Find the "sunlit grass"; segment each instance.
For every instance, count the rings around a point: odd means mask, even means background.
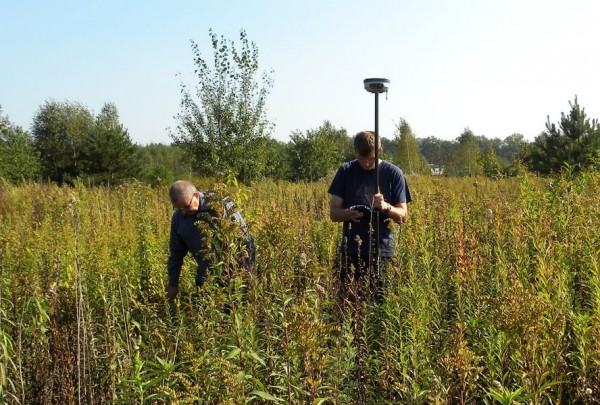
[[[327,181],[307,184],[264,182],[245,188],[202,183],[237,199],[257,242],[257,266],[250,274],[239,268],[225,288],[218,285],[216,268],[202,291],[195,292],[193,259],[185,262],[176,311],[163,299],[171,208],[164,188],[155,189],[136,183],[114,188],[61,187],[28,183],[18,187],[4,186],[0,192],[0,400],[7,403],[264,403],[438,403],[594,403],[600,399],[600,226],[600,178],[588,173],[581,177],[551,180],[528,177],[498,180],[409,177],[414,199],[408,224],[394,226],[398,245],[396,263],[386,275],[386,301],[374,306],[363,302],[340,310],[336,300],[336,255],[341,229],[328,219]],[[225,263],[235,254],[233,229],[223,228],[220,238],[230,242],[218,247]]]

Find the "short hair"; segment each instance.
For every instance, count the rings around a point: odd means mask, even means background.
[[[367,156],[375,150],[375,133],[372,131],[361,131],[355,135],[353,143],[355,152],[362,156]],[[378,147],[381,148],[381,140],[379,137],[378,142]]]
[[[169,196],[172,204],[176,204],[182,197],[186,199],[190,199],[197,190],[195,186],[189,181],[185,180],[178,180],[171,185],[169,189]]]

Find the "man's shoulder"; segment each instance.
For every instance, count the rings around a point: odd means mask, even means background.
[[[184,215],[179,210],[175,210],[172,215],[171,218],[171,220],[173,223],[177,222],[182,219]]]
[[[354,177],[353,175],[359,166],[356,160],[345,162],[344,161],[338,169],[331,183],[333,185],[337,184],[339,185],[348,180]]]
[[[229,216],[238,210],[236,203],[228,196],[223,197],[219,198],[214,192],[200,192],[201,198],[201,202],[199,212],[208,213],[213,216],[217,216],[217,212],[223,212],[223,215]]]
[[[394,174],[403,176],[403,172],[402,171],[399,167],[392,163],[388,161],[382,161],[382,164],[379,166],[385,171],[386,171],[391,174]]]
[[[343,172],[355,170],[359,167],[358,162],[357,160],[353,160],[345,162],[339,167],[338,171],[342,171]]]

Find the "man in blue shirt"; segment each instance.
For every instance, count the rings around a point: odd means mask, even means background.
[[[380,295],[382,281],[375,271],[368,272],[375,261],[373,245],[369,242],[378,243],[380,256],[384,262],[390,261],[394,254],[395,242],[387,220],[406,223],[408,211],[408,203],[412,201],[411,193],[402,171],[390,162],[380,160],[378,166],[380,183],[377,191],[375,164],[375,134],[371,131],[358,132],[354,139],[354,147],[356,159],[345,163],[339,168],[328,190],[330,196],[330,219],[335,222],[343,222],[343,235],[340,247],[341,261],[340,284],[342,296],[346,294],[346,290],[351,274],[354,281],[359,281],[368,275],[372,288],[376,288],[375,295]],[[375,241],[376,234],[379,227],[379,239]],[[380,155],[383,149],[378,145]]]
[[[174,300],[178,292],[180,274],[184,258],[188,252],[192,254],[198,265],[195,281],[197,286],[201,287],[205,280],[207,270],[210,264],[204,257],[203,252],[206,246],[205,241],[206,236],[197,225],[199,221],[207,221],[218,217],[217,212],[207,204],[207,195],[198,191],[190,181],[180,180],[172,184],[169,190],[170,200],[176,210],[172,215],[169,245],[170,253],[167,264],[169,278],[167,288],[167,298]],[[224,214],[228,217],[237,222],[245,236],[246,245],[244,249],[247,256],[241,264],[248,268],[254,263],[254,246],[252,238],[241,215],[232,201],[226,199],[223,203]],[[213,226],[217,223],[213,221],[208,226]]]

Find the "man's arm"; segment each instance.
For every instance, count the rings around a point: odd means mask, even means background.
[[[171,229],[169,243],[169,248],[170,254],[167,262],[168,278],[169,278],[166,293],[168,299],[174,300],[178,292],[178,289],[180,274],[184,258],[188,251],[187,247],[181,238],[177,233],[175,219],[173,217],[171,225]]]
[[[182,268],[183,260],[184,255],[180,255],[178,251],[171,250],[171,254],[170,255],[167,263],[168,273],[168,282],[166,290],[167,299],[174,300],[178,292],[178,287],[181,269]]]
[[[401,203],[394,205],[388,204],[390,208],[387,212],[387,215],[396,222],[406,223],[407,221],[408,207],[407,203]]]
[[[406,202],[400,203],[393,205],[385,201],[382,194],[376,194],[374,197],[374,208],[378,209],[386,213],[388,217],[396,222],[401,223],[399,222],[406,223],[407,219],[408,207]]]

